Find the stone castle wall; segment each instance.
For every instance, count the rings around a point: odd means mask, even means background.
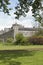
[[[9,31],[4,33],[5,34],[0,35],[0,40],[5,41],[9,38],[14,38],[14,31],[12,30]]]
[[[21,33],[26,37],[28,36],[29,37],[33,35],[34,35],[37,30],[32,28],[25,28],[25,27],[18,24],[14,24],[11,28],[10,30],[9,28],[9,32],[7,28],[7,33],[6,31],[5,33],[6,29],[3,34],[0,34],[0,39],[3,39],[1,40],[6,41],[7,38],[14,38],[15,41],[15,38],[16,34]]]

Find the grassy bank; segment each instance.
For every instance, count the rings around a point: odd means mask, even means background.
[[[0,42],[0,65],[43,65],[43,45],[39,46],[41,45],[35,45],[23,46],[18,46],[20,45],[17,46],[13,45],[9,45],[1,44]]]
[[[13,51],[9,50],[10,51],[1,50],[0,53],[0,65],[43,65],[43,51],[34,51],[22,50],[11,50]]]
[[[30,45],[26,46],[16,45],[8,45],[4,43],[0,43],[0,50],[43,50],[43,45]]]

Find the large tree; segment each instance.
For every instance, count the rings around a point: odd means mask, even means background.
[[[9,0],[0,0],[0,12],[3,12],[8,14],[9,16],[9,12],[10,8],[8,8],[9,3],[10,4]]]
[[[21,15],[22,17],[22,14],[25,18],[26,14],[27,13],[28,13],[30,6],[32,7],[32,11],[33,15],[36,19],[37,20],[41,23],[41,21],[43,18],[43,16],[41,16],[40,12],[43,12],[43,0],[18,0],[18,2],[19,2],[15,8],[16,10],[15,15],[16,13],[16,17],[15,18],[19,19]],[[9,14],[9,10],[10,10],[8,7],[9,3],[10,5],[9,1],[11,0],[0,0],[0,11],[4,11],[2,12]],[[12,1],[13,1],[14,0],[12,0]]]
[[[32,7],[32,11],[33,15],[31,16],[34,16],[36,20],[40,22],[41,24],[41,21],[43,18],[40,13],[43,12],[43,0],[18,0],[19,2],[15,8],[16,10],[15,15],[16,13],[16,17],[15,18],[19,19],[21,15],[22,17],[22,14],[25,18],[26,14],[27,13],[29,12],[30,5]]]

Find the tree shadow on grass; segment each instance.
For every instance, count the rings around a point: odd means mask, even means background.
[[[5,64],[10,65],[21,65],[21,62],[13,61],[3,61],[4,64],[7,65]]]
[[[15,59],[17,59],[19,57],[29,56],[33,56],[36,52],[37,51],[33,51],[23,50],[2,50],[4,51],[0,51],[0,62],[1,60],[0,64],[2,62],[3,63],[7,63],[7,65],[22,65],[20,64],[22,63],[17,61],[16,63]]]

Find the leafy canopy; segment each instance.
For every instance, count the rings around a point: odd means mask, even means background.
[[[9,6],[10,4],[9,0],[0,0],[0,12],[3,12],[8,14],[9,16],[9,10],[11,10],[11,8],[8,8],[8,4]]]
[[[16,14],[16,17],[14,18],[18,19],[21,18],[19,17],[23,15],[25,18],[26,14],[27,13],[28,13],[30,6],[32,7],[32,11],[33,15],[36,19],[37,20],[41,23],[41,21],[43,18],[43,16],[41,16],[40,12],[43,12],[43,0],[18,0],[18,2],[19,2],[15,8],[16,10],[14,14]],[[9,10],[11,10],[11,8],[8,8],[8,5],[10,5],[10,0],[0,0],[0,12],[3,11],[5,13],[9,14]],[[12,1],[13,1],[14,0],[12,0]]]
[[[15,18],[19,19],[21,15],[22,17],[22,14],[25,18],[26,14],[27,13],[28,13],[30,6],[32,7],[32,11],[33,15],[36,19],[37,20],[41,23],[42,18],[40,14],[41,11],[42,13],[43,9],[43,2],[42,4],[43,0],[18,0],[19,2],[16,7],[15,6],[16,12],[13,14],[16,14],[16,17]]]

